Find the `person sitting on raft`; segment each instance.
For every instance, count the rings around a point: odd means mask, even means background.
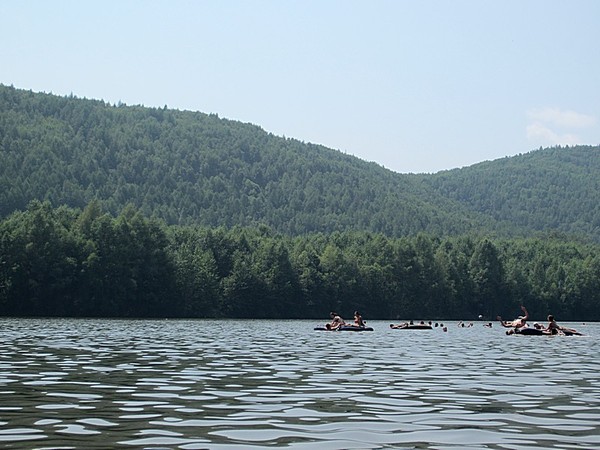
[[[557,324],[553,315],[549,315],[547,318],[549,323],[548,324],[544,330],[546,332],[553,335],[559,334],[560,330],[561,327]]]
[[[362,317],[358,311],[355,311],[354,314],[354,322],[351,326],[362,328],[363,328],[366,326],[364,321],[362,318]]]
[[[548,315],[547,319],[549,323],[545,329],[543,329],[544,332],[553,335],[561,334],[564,335],[582,335],[577,330],[560,326],[557,323],[553,315]]]
[[[336,330],[341,327],[345,325],[345,323],[343,319],[335,312],[330,312],[330,318],[332,319],[330,323],[327,323],[325,327],[329,330]]]

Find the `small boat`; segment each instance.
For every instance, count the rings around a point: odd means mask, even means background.
[[[346,325],[347,326],[342,326],[336,329],[332,329],[324,327],[315,327],[314,330],[317,331],[352,331],[356,332],[369,331],[374,331],[372,327],[360,327],[356,326]]]

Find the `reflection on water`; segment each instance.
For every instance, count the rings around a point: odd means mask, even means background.
[[[374,332],[313,332],[314,321],[165,321],[0,319],[0,448],[166,448],[199,449],[288,447],[296,449],[455,448],[517,449],[521,448],[600,449],[600,365],[595,348],[600,331],[600,324],[574,325],[587,335],[582,337],[506,336],[500,328],[485,329],[480,322],[472,328],[458,328],[454,322],[447,330],[390,330],[387,323],[371,321]]]

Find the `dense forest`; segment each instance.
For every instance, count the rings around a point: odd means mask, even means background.
[[[480,314],[489,320],[497,314],[511,315],[524,303],[536,318],[551,312],[561,319],[596,320],[600,319],[600,170],[600,147],[551,148],[435,174],[399,174],[333,149],[272,135],[257,127],[197,112],[110,104],[100,101],[35,93],[0,85],[0,315],[147,317],[205,317],[324,318],[332,308],[346,315],[359,308],[368,318],[473,319]]]
[[[49,201],[53,204],[81,208],[96,199],[106,211],[116,215],[129,203],[149,217],[160,218],[170,225],[198,225],[210,227],[265,226],[289,235],[352,230],[382,233],[391,237],[411,236],[419,232],[448,236],[469,233],[493,233],[500,236],[527,236],[539,231],[556,231],[568,236],[577,235],[600,242],[600,204],[594,200],[600,196],[600,147],[578,147],[546,149],[438,174],[399,174],[336,150],[273,135],[254,125],[241,123],[198,112],[108,104],[102,101],[35,93],[0,85],[0,218],[26,207],[30,200]]]
[[[216,226],[254,226],[265,224],[283,233],[330,232],[350,229],[375,231],[398,236],[424,231],[435,233],[462,233],[482,225],[486,221],[462,206],[445,200],[419,181],[393,173],[375,164],[320,146],[274,136],[256,126],[222,119],[215,115],[166,109],[109,105],[105,102],[33,93],[0,85],[0,217],[25,208],[30,200],[47,200],[54,204],[82,208],[92,200],[98,200],[107,211],[116,214],[127,204],[132,204],[146,215],[163,219],[168,224]]]
[[[210,228],[170,225],[148,218],[132,206],[125,207],[116,217],[104,212],[96,200],[80,210],[33,201],[25,211],[14,213],[0,223],[0,314],[19,316],[194,317],[280,318],[326,318],[331,309],[349,316],[356,308],[369,318],[459,319],[472,320],[482,314],[487,321],[499,314],[511,316],[524,304],[539,321],[551,312],[563,320],[600,320],[600,246],[546,238],[516,238],[504,239],[469,236],[441,237],[420,233],[410,237],[392,238],[381,234],[351,231],[290,236],[279,234],[266,226],[251,228]]]
[[[577,147],[540,149],[517,157],[510,157],[478,164],[458,170],[440,172],[431,176],[422,177],[423,181],[443,196],[455,200],[475,212],[484,214],[495,221],[513,224],[523,230],[540,231],[549,230],[570,235],[588,236],[600,243],[600,151],[600,147],[576,146]]]

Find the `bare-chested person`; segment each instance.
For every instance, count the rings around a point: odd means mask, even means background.
[[[527,327],[527,319],[529,318],[529,314],[527,310],[524,306],[521,306],[521,309],[524,315],[518,317],[518,318],[511,321],[503,321],[501,316],[497,316],[497,320],[500,321],[501,325],[506,328],[520,329],[521,328]]]
[[[553,335],[557,334],[568,335],[582,335],[577,330],[570,328],[565,327],[558,325],[553,315],[548,315],[548,323],[547,327],[543,331],[545,333]]]

